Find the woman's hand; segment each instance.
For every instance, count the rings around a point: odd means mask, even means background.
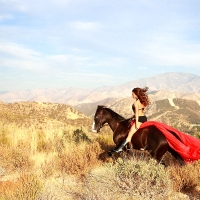
[[[136,124],[138,123],[135,123],[135,129],[138,130],[139,128],[140,127]]]

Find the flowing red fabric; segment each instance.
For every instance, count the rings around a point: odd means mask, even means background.
[[[163,123],[155,121],[146,121],[148,122],[144,122],[140,127],[140,128],[144,128],[152,125],[158,128],[165,136],[169,144],[169,146],[177,152],[179,153],[179,154],[183,159],[186,163],[191,163],[199,159],[200,159],[200,140],[192,136],[179,131],[179,130],[176,129]],[[181,141],[178,140],[174,135],[170,133],[170,131],[174,132],[180,139]]]

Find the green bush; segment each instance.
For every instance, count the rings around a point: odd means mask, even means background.
[[[87,135],[81,130],[83,129],[78,129],[74,131],[73,134],[73,139],[76,143],[85,142],[90,143],[91,141]]]

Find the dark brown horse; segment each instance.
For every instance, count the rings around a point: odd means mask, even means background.
[[[184,160],[181,157],[177,152],[170,147],[166,139],[166,138],[158,128],[154,126],[149,126],[147,127],[138,129],[134,134],[131,141],[132,148],[138,150],[144,149],[148,151],[151,155],[154,158],[159,162],[160,162],[163,156],[167,151],[171,153],[180,163],[181,165],[185,164]],[[129,129],[129,125],[130,119],[126,119],[121,116],[109,108],[107,108],[104,106],[98,106],[94,117],[93,127],[93,131],[99,132],[102,127],[103,127],[107,122],[113,132],[113,140],[116,145],[118,145],[127,137]],[[180,138],[172,132],[172,133],[176,138],[180,140]]]

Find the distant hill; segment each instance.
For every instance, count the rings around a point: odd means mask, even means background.
[[[103,99],[103,100],[91,103],[84,103],[77,105],[74,106],[74,109],[75,108],[81,112],[82,112],[88,116],[92,116],[94,113],[97,106],[98,105],[104,105],[110,107],[115,107],[119,112],[120,110],[119,109],[123,110],[123,113],[126,115],[124,116],[131,115],[130,111],[131,109],[131,105],[133,104],[133,100],[132,97],[126,97],[124,98],[111,98]],[[169,91],[151,91],[153,92],[148,92],[148,95],[150,99],[151,103],[151,107],[153,106],[156,101],[160,100],[169,99],[174,99],[176,98],[181,99],[192,100],[200,105],[200,93],[185,93]]]
[[[151,110],[149,109],[147,113],[148,117],[149,115],[149,120],[154,120],[158,121],[163,122],[176,128],[184,132],[188,133],[193,134],[196,132],[200,132],[200,105],[198,101],[191,100],[185,99],[174,98],[174,99],[170,98],[169,99],[159,100],[155,102],[155,105],[152,105]]]
[[[91,119],[82,113],[78,111],[72,107],[67,105],[55,103],[28,102],[17,102],[15,103],[10,103],[6,104],[4,103],[0,103],[0,120],[1,124],[8,124],[18,126],[18,127],[33,128],[47,129],[53,127],[53,128],[60,127],[66,128],[73,127],[78,127],[78,128],[91,126]]]
[[[200,77],[192,74],[184,73],[164,73],[159,75],[147,78],[143,78],[120,85],[116,86],[102,87],[94,89],[89,89],[71,88],[71,87],[63,89],[39,89],[24,91],[6,92],[0,93],[0,100],[6,103],[10,102],[29,101],[33,101],[59,103],[75,106],[82,104],[93,103],[102,101],[106,101],[106,99],[110,99],[114,98],[119,100],[124,98],[131,97],[131,90],[135,87],[141,87],[148,86],[150,92],[157,92],[154,96],[154,100],[169,98],[182,98],[194,100],[200,100]]]

